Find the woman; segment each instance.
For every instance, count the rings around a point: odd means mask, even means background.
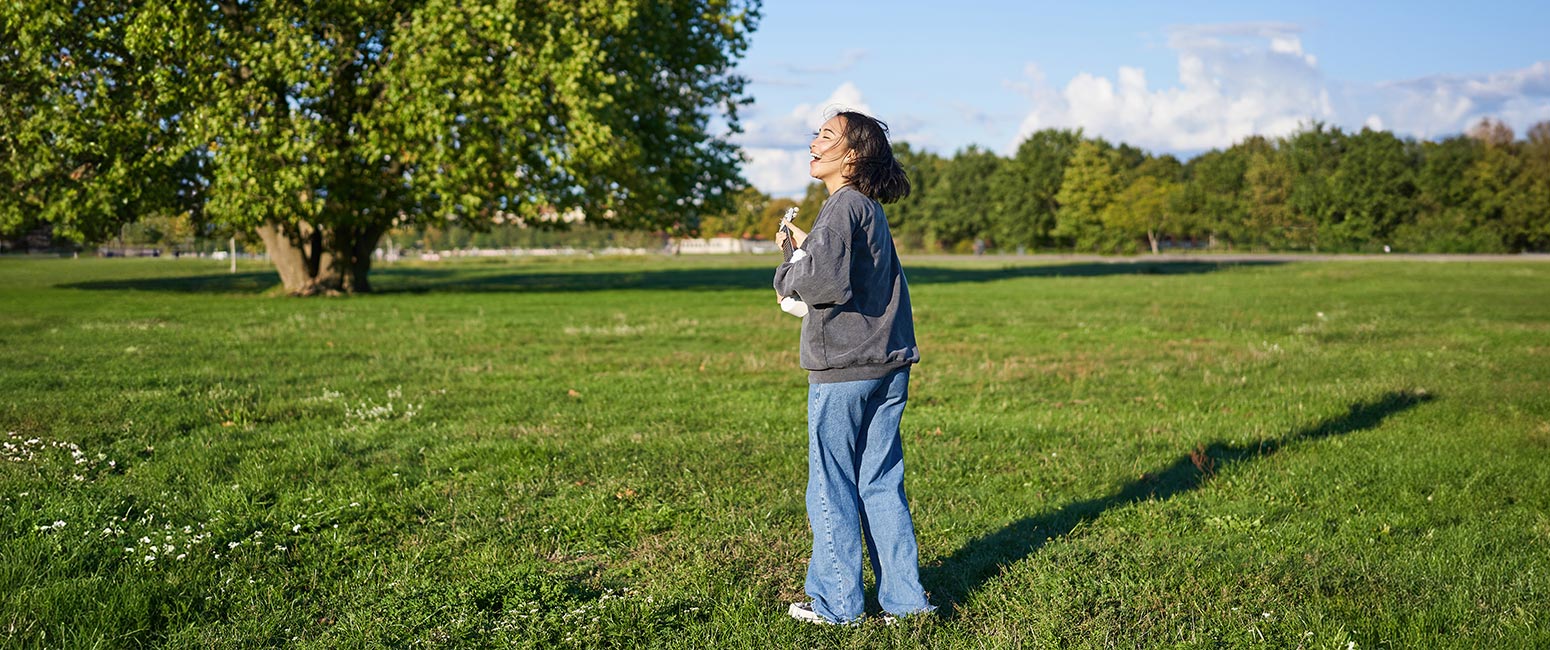
[[[863,540],[878,583],[878,602],[888,614],[899,616],[933,611],[919,582],[917,542],[903,486],[904,468],[899,427],[906,401],[910,366],[919,361],[907,287],[881,204],[909,195],[909,181],[890,149],[885,123],[860,113],[845,110],[826,120],[810,144],[810,176],[824,183],[829,194],[809,233],[791,226],[790,240],[796,247],[776,271],[774,283],[778,301],[805,303],[800,350],[801,367],[809,371],[809,449],[806,505],[814,541],[804,590],[812,601],[792,604],[787,612],[796,620],[847,625],[863,616],[862,549]],[[775,236],[784,249],[788,236],[783,230]]]

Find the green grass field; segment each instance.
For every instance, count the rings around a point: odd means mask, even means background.
[[[1262,646],[1286,648],[1547,647],[1550,630],[1550,263],[1320,262],[1254,265],[907,260],[924,363],[916,368],[903,432],[925,584],[944,615],[841,629],[802,625],[785,618],[785,603],[800,598],[809,536],[805,521],[805,376],[797,367],[797,320],[777,311],[768,283],[773,258],[645,259],[399,264],[373,272],[377,295],[337,299],[280,299],[269,268],[190,260],[0,260],[0,639],[14,647],[745,647],[749,648]]]

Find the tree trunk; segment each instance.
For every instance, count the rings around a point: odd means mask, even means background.
[[[351,230],[353,236],[345,249],[350,254],[347,260],[348,274],[345,279],[348,290],[352,293],[366,293],[371,291],[368,275],[378,242],[386,231],[383,227],[369,225]]]
[[[345,226],[330,228],[312,225],[304,221],[293,223],[270,220],[257,229],[281,278],[286,293],[293,296],[334,295],[345,293],[365,293],[371,290],[368,278],[373,252],[385,228],[373,225],[355,227]]]
[[[1147,235],[1150,244],[1151,252],[1153,255],[1159,254],[1159,242],[1157,232],[1148,230]]]

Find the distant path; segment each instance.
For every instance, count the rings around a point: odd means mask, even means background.
[[[990,254],[978,256],[963,254],[902,254],[903,259],[914,262],[971,262],[975,261],[1009,263],[1072,262],[1127,264],[1189,262],[1228,263],[1275,262],[1372,261],[1380,262],[1397,261],[1426,262],[1537,262],[1550,263],[1550,254],[1539,253],[1527,254],[1324,254],[1224,253],[1220,254],[1202,253],[1145,255],[1109,256],[1086,254]]]

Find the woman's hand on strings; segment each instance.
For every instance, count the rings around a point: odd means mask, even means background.
[[[789,238],[792,240],[794,246],[799,248],[805,243],[808,233],[793,224],[788,224],[787,228],[790,232]],[[785,230],[776,232],[775,239],[777,246],[783,246],[788,236]]]

